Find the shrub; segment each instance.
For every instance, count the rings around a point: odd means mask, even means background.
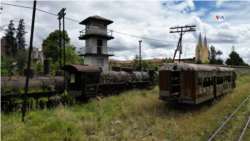
[[[1,76],[8,76],[8,71],[5,69],[1,69]]]
[[[241,72],[241,76],[240,74],[241,78],[243,76],[248,76],[249,75],[248,71],[244,71],[246,72]]]

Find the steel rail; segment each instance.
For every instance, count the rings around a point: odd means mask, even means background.
[[[213,135],[208,141],[211,141],[215,136],[224,126],[231,118],[238,110],[243,104],[244,102],[245,104],[245,102],[250,96],[250,94],[240,105],[233,113],[223,124]]]
[[[152,135],[152,133],[157,131],[157,129],[154,130],[148,133],[140,138],[141,139],[149,135]]]
[[[242,138],[245,132],[245,131],[247,128],[250,121],[250,115],[248,121],[249,122],[247,122],[243,131],[238,141],[241,141]]]

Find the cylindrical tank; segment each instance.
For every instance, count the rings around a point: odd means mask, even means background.
[[[109,84],[114,83],[125,82],[129,81],[129,74],[127,72],[121,71],[105,71],[101,72],[100,84]]]
[[[40,88],[38,87],[45,88],[49,88],[50,85],[54,85],[55,90],[63,90],[64,86],[64,80],[62,76],[55,76],[46,77],[48,76],[43,76],[41,77],[37,77],[29,78],[29,88]],[[10,88],[12,90],[16,90],[20,88],[23,89],[25,88],[26,81],[26,77],[1,77],[1,88],[2,90],[6,88]]]

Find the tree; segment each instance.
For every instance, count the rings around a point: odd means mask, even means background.
[[[203,64],[209,64],[209,61],[207,60],[203,62],[201,63]]]
[[[138,70],[139,68],[139,56],[137,54],[133,60],[135,61],[132,61],[132,67],[134,70]]]
[[[167,58],[168,57],[164,58],[161,60],[161,63],[172,63],[172,58],[171,57]]]
[[[198,61],[197,59],[196,64],[202,64],[202,62],[198,57]]]
[[[17,44],[17,48],[20,50],[21,48],[21,50],[25,50],[25,45],[26,47],[25,40],[25,35],[27,32],[25,30],[25,24],[23,19],[22,18],[19,22],[19,23],[16,33]]]
[[[50,33],[48,37],[45,40],[44,38],[42,45],[47,48],[43,50],[43,54],[44,54],[46,58],[52,58],[52,60],[54,63],[58,61],[60,57],[59,39],[59,35],[60,31],[58,30],[53,31],[55,32]],[[65,46],[70,43],[70,38],[69,38],[67,33],[65,30],[65,44],[66,44]],[[62,56],[64,53],[63,44],[62,42],[61,47],[62,47],[61,50]],[[61,39],[63,39],[63,33],[61,30]],[[63,42],[63,40],[61,41]]]
[[[224,53],[219,50],[215,53],[218,55],[219,55],[219,59],[220,59],[220,55],[222,55]]]
[[[5,47],[6,51],[6,55],[13,57],[17,49],[16,44],[16,38],[15,40],[14,36],[16,29],[14,27],[13,20],[11,20],[9,26],[8,24],[8,29],[5,30],[5,43],[6,43]]]
[[[77,53],[75,53],[76,47],[72,45],[68,44],[66,46],[65,52],[66,50],[65,54],[66,56],[65,65],[70,65],[77,64],[82,65],[84,64],[84,60],[83,57],[79,56],[79,52]],[[64,54],[62,54],[61,62],[63,62]]]
[[[22,74],[23,67],[27,65],[28,59],[28,53],[24,50],[18,50],[15,55],[14,58],[14,59],[17,63],[17,65],[20,71],[19,70],[19,74]]]
[[[12,57],[8,56],[1,56],[1,76],[8,76],[9,69],[10,70],[12,70],[13,69],[13,65],[11,65],[14,61]]]
[[[244,61],[243,60],[239,55],[234,49],[234,45],[232,48],[232,51],[229,55],[229,59],[228,57],[225,63],[228,65],[245,65]]]
[[[156,65],[151,61],[142,60],[141,63],[142,70],[145,69],[153,69],[158,66]],[[132,68],[135,70],[139,70],[139,62],[140,64],[139,60],[139,56],[137,54],[133,60],[135,61],[132,61]]]
[[[214,46],[211,46],[210,48],[210,52],[209,53],[210,57],[209,60],[210,60],[209,64],[217,64],[216,56],[217,54],[215,53],[217,53]]]
[[[217,64],[221,64],[222,65],[223,64],[223,60],[221,59],[217,59],[216,62],[217,60]]]

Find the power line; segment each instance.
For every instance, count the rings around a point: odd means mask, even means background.
[[[125,35],[135,37],[144,39],[157,41],[162,42],[169,42],[176,43],[178,42],[166,41],[154,39],[143,37],[132,35],[124,33],[122,33],[117,31],[111,30],[114,32]],[[2,4],[12,6],[20,7],[24,8],[33,9],[32,7],[23,6],[11,4],[4,3],[0,3]],[[58,16],[57,15],[43,10],[36,8],[36,10],[49,14],[54,16]],[[79,22],[79,21],[64,17],[66,18],[65,19],[71,20],[72,21],[80,23]]]
[[[126,35],[139,38],[145,39],[158,41],[163,42],[169,42],[176,43],[178,42],[166,41],[154,39],[143,37],[132,35],[124,33],[123,33],[116,31],[112,30],[112,31],[117,33]]]
[[[2,4],[12,6],[20,7],[30,9],[34,9],[31,7],[23,6],[10,4],[4,3],[0,3]],[[36,10],[49,14],[54,16],[58,16],[57,15],[43,10],[36,8]],[[69,18],[64,17],[66,18],[64,19],[66,19],[77,22],[79,23],[80,22]]]

